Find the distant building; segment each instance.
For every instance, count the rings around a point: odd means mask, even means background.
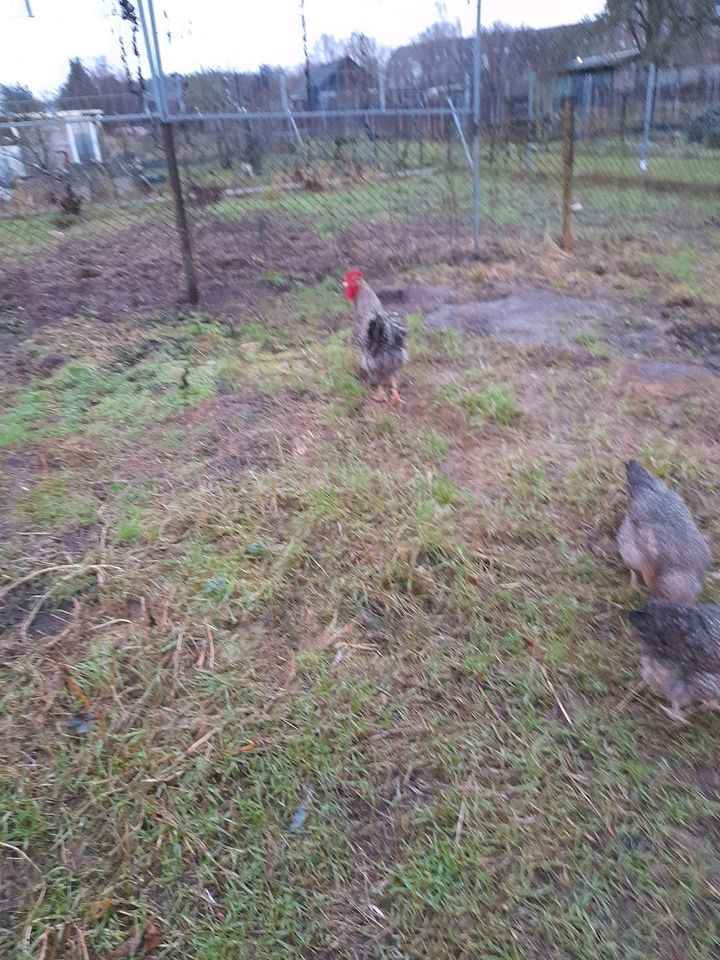
[[[372,75],[348,55],[337,60],[319,66],[311,67],[309,77],[302,73],[295,77],[289,86],[289,96],[293,109],[301,111],[321,111],[345,109],[360,109],[374,105],[373,99],[377,94],[377,85]]]
[[[593,55],[584,57],[578,56],[557,73],[555,87],[556,99],[562,96],[572,96],[576,103],[587,107],[591,102],[598,106],[610,106],[614,96],[633,92],[637,87],[640,55],[636,49],[626,49],[605,54]]]
[[[18,142],[18,133],[15,127],[8,130],[0,130],[0,197],[7,198],[7,192],[16,178],[23,178],[26,174],[26,167],[22,158],[22,148]]]
[[[90,162],[102,163],[102,156],[98,132],[100,124],[99,119],[102,115],[102,110],[69,110],[60,112],[54,117],[56,121],[44,129],[50,140],[49,151],[59,160],[63,153],[67,155],[67,161],[73,164],[80,164]]]
[[[473,52],[471,39],[459,37],[443,37],[412,43],[397,49],[392,53],[386,68],[386,94],[388,107],[411,108],[428,105],[433,106],[450,96],[459,105],[469,105],[470,79],[472,72]]]
[[[582,57],[578,56],[556,72],[554,84],[554,104],[557,109],[562,96],[571,95],[583,119],[592,113],[601,114],[606,110],[621,116],[621,125],[626,121],[637,124],[644,108],[647,79],[647,67],[637,49],[631,48],[613,52]],[[701,66],[680,64],[685,57],[677,56],[677,65],[663,67],[657,71],[654,94],[654,122],[671,127],[681,127],[703,106],[716,101],[720,95],[720,65],[709,63]]]
[[[101,110],[70,110],[63,111],[17,115],[12,118],[16,125],[0,129],[0,201],[21,206],[24,213],[45,206],[54,198],[58,174],[64,178],[74,170],[86,185],[85,195],[90,196],[90,182],[106,173],[102,155],[99,117],[103,115]],[[23,121],[41,121],[37,123],[23,123]]]

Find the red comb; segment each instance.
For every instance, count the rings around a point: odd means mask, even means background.
[[[344,279],[345,295],[349,301],[354,302],[358,292],[358,286],[360,281],[363,280],[363,273],[361,270],[353,269],[347,272]]]

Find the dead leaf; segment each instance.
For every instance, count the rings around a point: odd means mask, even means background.
[[[146,957],[151,953],[155,951],[160,944],[160,934],[152,919],[148,925],[144,938],[142,956]]]
[[[136,925],[132,930],[127,940],[108,955],[107,960],[127,960],[137,956],[142,942],[142,931],[140,927]]]
[[[137,926],[133,927],[127,940],[108,954],[106,960],[135,960],[142,957],[147,957],[160,946],[160,934],[153,921],[150,921],[144,934],[141,927]]]
[[[69,693],[76,697],[80,702],[88,713],[92,712],[91,704],[87,697],[70,674],[69,669],[64,666],[61,669],[61,675],[64,683]]]

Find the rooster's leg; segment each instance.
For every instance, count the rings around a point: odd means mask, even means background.
[[[630,591],[638,591],[639,587],[637,575],[635,570],[631,568],[630,573]]]
[[[372,399],[378,402],[388,402],[388,396],[384,386],[381,383],[371,395]]]
[[[392,377],[391,382],[390,401],[393,405],[404,404],[405,402],[400,396],[397,389],[397,380]]]
[[[678,703],[672,703],[670,708],[660,705],[662,710],[670,717],[677,722],[681,724],[688,724],[689,722],[682,712]]]

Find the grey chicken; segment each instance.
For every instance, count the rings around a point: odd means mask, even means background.
[[[629,504],[617,538],[620,555],[631,571],[631,585],[636,585],[636,573],[640,573],[651,595],[679,603],[695,603],[700,595],[711,560],[707,542],[698,529],[685,503],[660,480],[633,459],[626,464],[629,493]]]
[[[668,713],[676,719],[684,722],[683,709],[695,706],[720,709],[720,606],[712,604],[688,606],[652,598],[644,608],[628,613],[629,619],[639,633],[642,645],[641,660],[642,681],[657,695],[663,697],[670,702],[671,708]]]
[[[405,403],[398,394],[397,378],[408,359],[406,344],[407,333],[405,325],[399,316],[388,313],[375,293],[365,280],[361,270],[350,270],[344,278],[345,296],[355,305],[356,317],[354,341],[361,351],[361,365],[376,388],[372,398],[378,401],[389,401],[393,404]]]

